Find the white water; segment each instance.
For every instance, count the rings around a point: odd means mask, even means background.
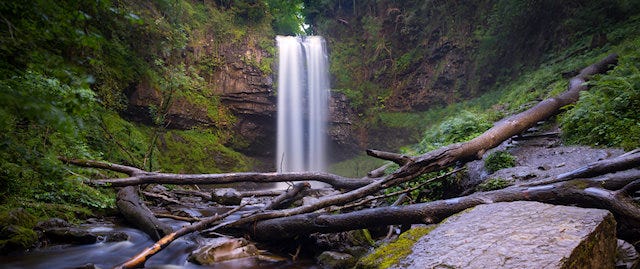
[[[329,80],[328,71],[328,57],[323,37],[314,36],[304,37],[277,36],[277,41],[279,58],[278,81],[278,130],[276,164],[277,172],[320,171],[324,171],[326,167],[326,129],[328,109]]]

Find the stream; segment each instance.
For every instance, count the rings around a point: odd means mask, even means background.
[[[149,236],[139,230],[131,228],[118,226],[111,224],[87,224],[79,226],[91,232],[125,232],[128,236],[129,240],[118,242],[108,242],[104,241],[85,245],[57,245],[40,248],[24,252],[13,253],[8,255],[0,255],[0,268],[5,269],[46,269],[69,268],[110,268],[123,262],[154,243]],[[293,262],[289,260],[277,262],[265,261],[255,258],[245,258],[227,261],[205,266],[192,263],[187,260],[189,254],[198,246],[188,235],[176,240],[145,263],[146,268],[201,268],[224,269],[256,268],[309,269],[320,268],[310,260]],[[187,223],[178,221],[163,219],[170,222],[174,229],[178,228]]]

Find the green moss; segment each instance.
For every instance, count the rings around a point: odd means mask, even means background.
[[[481,191],[488,191],[502,189],[512,185],[511,182],[502,178],[492,178],[485,181],[477,186],[477,189]]]
[[[375,242],[372,238],[370,233],[368,229],[359,229],[361,230],[356,230],[349,232],[350,238],[350,243],[351,245],[360,246],[374,246]]]
[[[164,171],[178,173],[215,173],[235,171],[245,171],[249,169],[247,161],[243,155],[232,150],[226,147],[222,144],[218,135],[204,130],[188,130],[184,131],[176,130],[173,130],[161,135],[159,148],[160,150],[158,158],[160,166]]]
[[[484,166],[486,170],[490,173],[503,169],[513,167],[516,165],[516,158],[508,152],[504,151],[495,151],[490,154],[485,158],[484,162]]]
[[[357,264],[356,268],[387,268],[395,264],[408,255],[411,254],[413,245],[416,241],[430,232],[437,226],[430,226],[426,227],[419,227],[413,228],[401,234],[396,241],[377,248],[374,252],[363,258]]]
[[[14,225],[2,227],[0,231],[0,249],[4,252],[26,249],[32,246],[36,243],[38,239],[38,235],[34,230],[20,226]]]
[[[26,249],[33,245],[37,241],[38,237],[33,228],[36,224],[37,218],[22,208],[17,208],[12,210],[0,213],[0,250],[5,250]]]

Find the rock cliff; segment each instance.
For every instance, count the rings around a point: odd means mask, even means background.
[[[211,49],[212,44],[192,45],[185,49],[186,53],[180,60],[185,65],[195,65],[210,58],[219,59],[218,65],[209,72],[203,70],[199,75],[206,81],[201,89],[195,89],[188,95],[173,94],[164,119],[170,129],[211,128],[232,130],[234,138],[229,144],[234,148],[250,156],[268,159],[274,156],[276,133],[277,98],[275,94],[274,76],[256,65],[274,56],[265,50],[254,45],[249,36],[241,45],[222,45],[216,50]],[[333,92],[329,104],[330,118],[328,134],[330,138],[330,150],[335,159],[341,159],[352,154],[359,149],[358,142],[353,135],[354,129],[352,123],[357,116],[349,104],[349,100],[342,94]],[[162,106],[163,102],[167,102],[167,94],[147,80],[142,80],[128,94],[128,107],[125,112],[128,117],[139,122],[152,123],[152,109]],[[193,98],[193,93],[199,97]]]

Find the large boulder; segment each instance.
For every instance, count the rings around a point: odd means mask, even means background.
[[[616,245],[616,223],[611,213],[605,210],[552,205],[535,202],[515,202],[480,205],[466,212],[450,217],[427,235],[419,239],[412,248],[412,253],[391,268],[614,268]]]

